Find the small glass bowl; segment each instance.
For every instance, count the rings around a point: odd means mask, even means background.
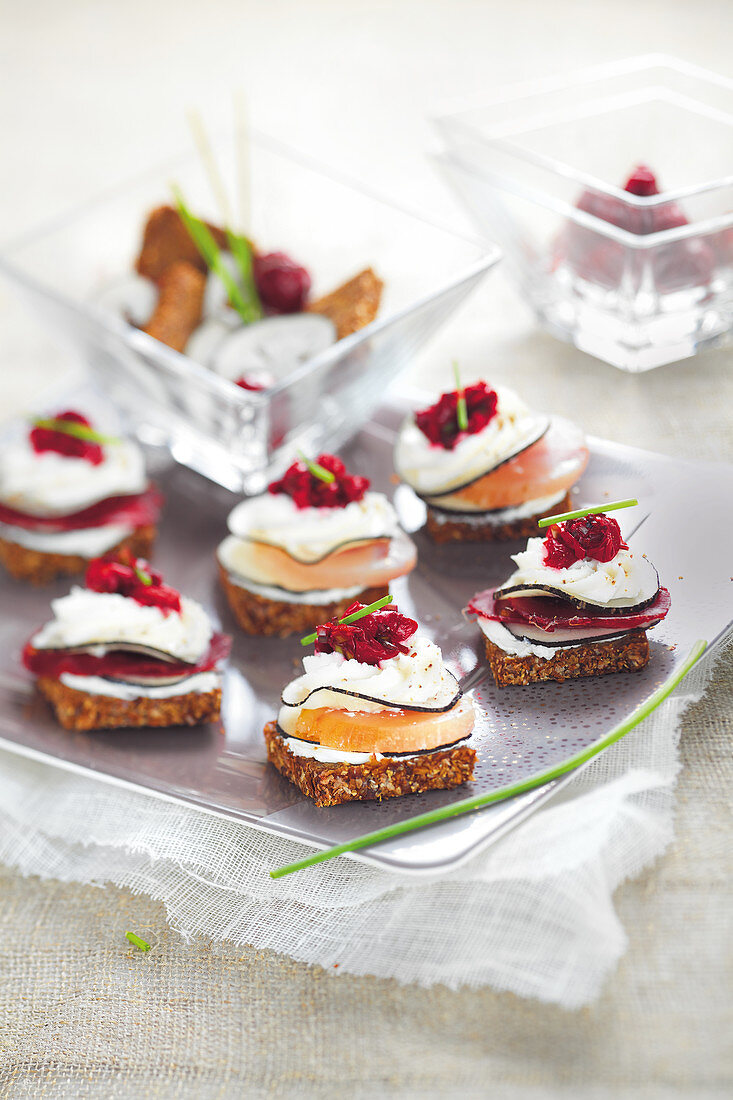
[[[578,72],[565,78],[512,87],[495,101],[442,116],[434,121],[448,149],[437,161],[479,229],[503,246],[507,265],[544,327],[555,335],[626,371],[644,371],[730,341],[733,323],[733,82],[672,58],[651,55]],[[640,163],[654,172],[662,192],[647,197],[623,190],[626,180]]]
[[[57,327],[86,358],[95,381],[123,415],[127,427],[147,443],[168,447],[175,459],[233,491],[257,492],[302,449],[307,453],[336,449],[357,432],[383,397],[385,389],[499,259],[497,247],[485,248],[382,200],[325,171],[261,134],[251,139],[251,236],[267,251],[284,250],[311,270],[314,297],[322,295],[370,265],[385,283],[378,319],[299,365],[265,391],[248,391],[162,344],[94,301],[101,289],[131,274],[147,215],[152,208],[170,202],[170,180],[178,183],[191,209],[214,222],[218,220],[199,161],[193,153],[151,170],[72,214],[25,236],[2,251],[0,268],[29,303],[35,314]],[[225,179],[235,179],[235,151],[220,135],[214,145]]]

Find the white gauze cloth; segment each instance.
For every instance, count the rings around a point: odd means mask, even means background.
[[[429,878],[395,874],[342,857],[273,882],[267,872],[310,853],[304,846],[178,805],[174,805],[0,751],[0,859],[24,873],[100,886],[109,882],[162,900],[173,925],[186,937],[201,935],[272,950],[328,968],[331,974],[373,975],[428,986],[441,982],[452,988],[489,986],[573,1008],[592,1003],[626,948],[627,936],[614,910],[613,893],[621,882],[636,875],[664,850],[673,837],[673,790],[678,767],[677,741],[681,714],[705,689],[712,661],[693,669],[678,690],[639,727],[592,763],[565,788],[561,799],[539,811],[502,840],[453,872]]]

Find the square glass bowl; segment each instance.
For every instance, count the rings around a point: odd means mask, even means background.
[[[56,327],[84,357],[96,382],[122,414],[127,427],[147,443],[168,447],[175,459],[234,491],[257,492],[302,449],[307,453],[336,449],[359,429],[384,396],[385,389],[498,260],[500,253],[494,245],[487,249],[378,198],[324,170],[260,134],[250,139],[250,233],[264,251],[284,250],[310,270],[315,298],[371,265],[385,283],[378,319],[299,365],[265,392],[247,391],[152,338],[93,300],[102,288],[131,273],[149,210],[171,201],[170,182],[178,183],[191,209],[214,222],[218,221],[199,160],[193,153],[152,170],[72,214],[5,247],[0,254],[0,269],[22,293],[35,314]],[[215,152],[225,180],[235,180],[235,149],[218,139]]]
[[[446,153],[436,158],[478,229],[503,247],[507,265],[544,327],[555,335],[624,370],[638,372],[694,355],[702,349],[730,341],[733,324],[733,82],[672,58],[652,55],[585,70],[566,77],[513,87],[496,100],[441,116],[434,121],[445,142]],[[637,165],[645,165],[655,174],[660,194],[632,194],[623,187]]]

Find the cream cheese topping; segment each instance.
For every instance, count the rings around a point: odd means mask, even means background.
[[[36,453],[27,438],[10,444],[0,452],[0,501],[10,507],[29,514],[47,517],[74,513],[112,496],[137,494],[146,490],[147,482],[143,455],[139,447],[130,440],[104,446],[104,460],[96,466],[84,459],[62,455],[52,451]]]
[[[548,425],[548,418],[533,412],[515,392],[504,387],[496,387],[498,401],[496,414],[480,432],[464,437],[451,451],[432,443],[417,426],[413,416],[407,419],[400,430],[395,451],[395,465],[399,474],[417,493],[428,496],[449,491],[489,471],[496,465],[533,443],[543,434]]]
[[[308,595],[313,594],[315,602],[323,603],[357,594],[365,589],[407,572],[415,563],[416,549],[410,538],[401,530],[384,543],[350,543],[342,548],[372,546],[373,567],[351,568],[349,579],[355,575],[360,582],[344,589],[316,587],[317,581],[332,577],[336,571],[327,569],[328,561],[324,561],[324,569],[313,563],[300,563],[302,568],[290,570],[286,555],[285,562],[278,562],[263,544],[240,539],[231,535],[222,541],[216,551],[219,562],[232,580],[253,591],[266,588],[275,593],[271,596],[263,591],[259,594],[288,603],[291,593],[301,596],[300,602],[309,603]],[[332,599],[326,599],[326,592],[333,593]]]
[[[101,555],[127,538],[135,529],[126,525],[116,524],[57,532],[36,531],[0,523],[0,538],[18,545],[44,553],[55,553],[69,555],[79,555],[87,560]]]
[[[498,591],[520,585],[530,587],[535,584],[550,586],[561,594],[580,600],[606,606],[634,605],[652,599],[660,588],[655,567],[644,557],[622,547],[608,563],[585,558],[564,569],[553,568],[544,563],[544,538],[530,538],[525,550],[512,556],[517,566],[515,572],[499,587]]]
[[[278,722],[284,733],[293,734],[301,707],[312,709],[331,707],[348,711],[377,712],[385,709],[385,704],[397,707],[410,706],[437,709],[448,707],[458,692],[457,680],[444,665],[440,648],[427,637],[415,635],[411,641],[411,652],[386,660],[381,665],[372,665],[349,659],[338,653],[316,653],[303,658],[304,674],[287,685],[282,694],[283,705],[279,711]],[[345,691],[355,692],[384,702],[377,702],[345,695]]]
[[[334,749],[293,737],[287,737],[285,742],[288,748],[294,755],[304,758],[314,759],[322,763],[339,763],[360,764],[368,762],[373,757],[379,760],[384,758],[383,754],[377,752],[373,753],[365,752],[351,752]]]
[[[64,672],[58,677],[61,683],[73,689],[92,695],[100,695],[130,701],[140,698],[163,699],[192,693],[201,694],[211,692],[220,686],[221,674],[212,670],[195,674],[175,684],[152,686],[146,686],[112,680],[96,676],[83,676]]]
[[[178,660],[195,664],[207,651],[213,632],[212,624],[202,606],[189,597],[181,596],[181,613],[173,612],[165,614],[161,608],[141,605],[133,599],[114,593],[100,593],[74,586],[69,594],[50,602],[54,617],[30,640],[36,649],[99,645],[99,656],[115,648],[114,643],[124,642],[144,645],[161,651]]]
[[[323,763],[339,763],[360,764],[365,763],[374,758],[378,761],[389,757],[390,754],[375,752],[351,752],[329,748],[310,742],[291,737],[286,737],[285,742],[289,750],[296,756],[313,759]],[[428,752],[420,753],[400,754],[399,759],[413,759],[419,756],[428,756],[432,753],[445,752],[445,747],[441,746]],[[473,736],[464,739],[463,744],[471,745],[473,741]]]
[[[354,501],[341,508],[298,508],[292,498],[284,494],[265,494],[243,501],[234,508],[228,518],[229,529],[235,538],[268,543],[281,548],[293,557],[304,562],[313,562],[322,558],[339,546],[347,542],[394,536],[399,530],[396,512],[384,494],[370,491],[359,501]]]
[[[485,636],[507,654],[521,657],[534,656],[547,660],[555,656],[559,651],[557,647],[549,647],[517,637],[513,634],[502,624],[498,622],[478,617],[477,621],[480,629]]]
[[[433,511],[433,519],[437,524],[456,523],[456,513],[460,516],[459,522],[475,527],[486,526],[497,526],[540,515],[559,503],[566,495],[567,490],[563,489],[558,494],[529,501],[517,506],[486,512],[467,501],[461,503],[460,509],[451,510],[443,505],[440,499],[434,504],[438,511]]]

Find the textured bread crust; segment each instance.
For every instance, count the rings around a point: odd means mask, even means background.
[[[50,703],[61,726],[69,730],[86,730],[143,727],[191,726],[218,720],[220,714],[221,688],[203,694],[194,692],[162,699],[142,697],[130,701],[107,696],[89,694],[69,687],[54,678],[41,677],[36,680],[38,690]]]
[[[324,604],[312,604],[290,603],[271,600],[232,583],[224,569],[219,565],[219,577],[230,607],[239,626],[248,634],[284,637],[296,633],[308,633],[334,616],[340,617],[356,598],[366,605],[388,594],[388,586],[366,588],[356,597],[351,597],[334,603]]]
[[[471,780],[476,759],[476,751],[465,744],[419,756],[372,758],[364,764],[329,764],[294,755],[277,729],[275,722],[269,722],[264,730],[268,758],[278,771],[320,807],[329,807],[352,801],[377,800],[436,789],[450,789]]]
[[[384,284],[371,267],[364,270],[335,290],[312,303],[307,307],[308,311],[320,314],[330,319],[336,328],[338,340],[357,331],[373,321],[377,315]]]
[[[439,543],[454,542],[493,542],[515,540],[533,537],[539,534],[537,521],[546,516],[560,514],[571,509],[571,499],[568,493],[557,503],[533,516],[502,524],[487,523],[479,525],[458,520],[442,522],[438,521],[438,510],[428,505],[427,530],[434,542]],[[440,516],[446,516],[447,512],[440,512]]]
[[[572,678],[591,677],[626,671],[638,671],[648,663],[650,654],[646,630],[636,630],[617,640],[589,643],[568,648],[561,648],[555,656],[547,660],[533,655],[523,657],[507,654],[485,636],[485,653],[497,686],[527,685],[533,683],[547,681],[561,682]]]
[[[136,269],[139,274],[157,282],[170,265],[179,261],[185,261],[204,273],[208,270],[206,264],[175,208],[166,205],[154,209],[149,216],[144,229],[141,250],[136,263]],[[225,249],[229,248],[225,231],[209,223],[205,223],[219,248]]]
[[[26,581],[38,586],[46,584],[61,576],[71,576],[84,572],[89,560],[79,555],[69,555],[41,552],[0,538],[0,562],[15,579]],[[155,525],[147,525],[135,529],[130,535],[105,553],[115,553],[128,548],[134,556],[148,559],[151,555],[157,532]]]
[[[194,266],[186,261],[176,261],[165,270],[159,279],[159,293],[155,309],[143,331],[178,352],[183,352],[189,339],[201,320],[206,284],[206,276]]]

